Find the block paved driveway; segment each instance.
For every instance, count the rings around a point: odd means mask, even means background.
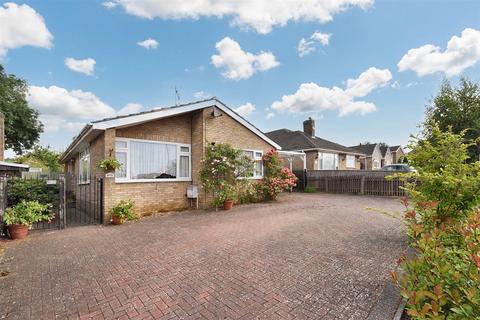
[[[138,222],[116,227],[92,226],[72,228],[59,231],[34,233],[26,240],[8,242],[0,269],[12,272],[7,276],[0,278],[0,318],[17,319],[239,319],[365,319],[378,300],[383,288],[390,279],[389,272],[396,267],[396,259],[406,247],[406,238],[400,221],[383,214],[379,210],[401,212],[401,206],[396,199],[322,194],[292,194],[282,196],[279,202],[241,206],[229,212],[200,211],[145,218]]]

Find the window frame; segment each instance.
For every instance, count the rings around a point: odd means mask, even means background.
[[[254,167],[253,174],[252,176],[244,177],[238,177],[241,179],[251,179],[255,180],[262,179],[264,178],[264,174],[263,157],[264,153],[263,150],[247,149],[242,149],[243,152],[252,152],[253,158],[250,159],[254,162]],[[261,174],[259,175],[255,175],[255,163],[260,161],[261,165]],[[261,156],[257,157],[257,153],[261,153]]]
[[[146,183],[177,182],[192,182],[192,149],[191,144],[177,143],[164,141],[152,140],[129,138],[115,137],[115,153],[120,152],[126,152],[126,177],[122,178],[115,176],[115,183]],[[154,179],[130,179],[130,166],[131,162],[130,155],[130,141],[148,143],[172,145],[176,146],[176,178]],[[188,161],[189,164],[188,177],[179,177],[180,171],[180,156],[188,156],[189,160]],[[126,148],[116,148],[116,142],[126,142]],[[180,147],[188,147],[190,152],[182,152]]]
[[[78,171],[79,169],[78,184],[81,185],[85,185],[90,183],[91,165],[91,156],[89,147],[86,147],[83,151],[79,152]],[[83,157],[88,155],[87,168],[87,173],[85,179],[84,178],[82,167],[82,164],[85,160],[82,159]]]
[[[356,167],[356,156],[354,155],[347,154],[346,157],[345,162],[346,160],[346,168],[355,169]],[[349,166],[349,162],[348,159],[354,158],[353,159],[353,166]]]

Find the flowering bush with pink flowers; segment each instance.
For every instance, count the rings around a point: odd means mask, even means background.
[[[276,150],[271,150],[263,156],[264,178],[258,182],[258,188],[262,195],[263,199],[268,199],[275,200],[280,193],[291,189],[296,186],[297,177],[287,168],[283,166]]]

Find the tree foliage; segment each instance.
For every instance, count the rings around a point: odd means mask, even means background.
[[[20,154],[27,150],[31,149],[39,139],[40,134],[43,132],[43,126],[38,118],[39,112],[29,107],[26,98],[28,87],[26,81],[13,75],[6,74],[2,65],[0,65],[0,110],[5,116],[5,145],[7,149],[13,149],[16,154]]]
[[[471,81],[465,78],[462,78],[458,87],[452,87],[451,83],[447,81],[444,82],[438,94],[433,100],[432,104],[427,107],[427,117],[426,124],[432,121],[438,124],[439,130],[446,131],[451,130],[454,134],[459,134],[463,132],[463,137],[469,145],[468,150],[469,161],[475,161],[479,159],[480,155],[480,84]]]
[[[400,285],[402,294],[407,300],[407,311],[412,319],[480,319],[480,209],[480,162],[467,162],[469,144],[465,144],[464,131],[457,134],[447,131],[442,131],[435,123],[429,122],[425,131],[426,136],[414,139],[409,147],[413,150],[409,156],[410,163],[416,168],[417,172],[407,174],[411,181],[407,185],[408,199],[403,200],[406,207],[407,232],[410,238],[410,245],[416,250],[416,255],[410,259],[402,258],[402,267],[405,273],[401,278],[394,274]]]
[[[14,162],[18,163],[27,164],[33,167],[37,167],[48,170],[51,172],[58,172],[62,171],[62,166],[60,162],[61,154],[62,153],[51,150],[49,147],[44,147],[37,144],[32,150],[23,155],[19,156],[14,159]]]

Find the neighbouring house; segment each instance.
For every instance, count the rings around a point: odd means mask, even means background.
[[[396,164],[397,163],[402,163],[404,159],[405,153],[401,145],[397,145],[395,146],[390,146],[390,150],[392,154],[392,163]]]
[[[266,133],[267,137],[274,141],[282,147],[282,151],[287,151],[304,152],[306,155],[306,170],[361,170],[361,157],[366,156],[361,152],[327,140],[320,138],[315,135],[315,121],[310,118],[303,122],[303,131],[294,131],[287,129],[280,129]],[[300,160],[294,163],[294,169],[299,169],[303,168],[303,164]]]
[[[349,147],[362,153],[365,155],[361,160],[361,166],[363,170],[380,170],[382,167],[382,161],[383,157],[381,149],[379,144],[365,143],[367,144],[360,144],[355,146]]]
[[[400,145],[394,146],[388,146],[383,144],[373,143],[366,143],[350,147],[366,154],[366,156],[363,160],[362,166],[367,170],[379,170],[385,166],[392,164],[401,163],[404,153],[403,149]]]
[[[393,160],[393,156],[390,147],[385,145],[380,145],[380,149],[382,154],[381,166],[382,168],[387,165],[394,163]]]
[[[189,207],[189,200],[187,196],[187,188],[193,184],[199,187],[199,205],[203,208],[209,206],[210,196],[200,189],[199,172],[206,147],[210,144],[219,143],[226,143],[243,150],[256,162],[253,179],[260,179],[263,175],[262,155],[272,149],[282,149],[279,145],[269,138],[261,131],[216,98],[191,103],[95,121],[85,126],[64,153],[61,160],[68,175],[74,176],[78,189],[90,183],[92,177],[104,177],[103,198],[104,215],[108,215],[109,210],[120,201],[130,199],[134,201],[136,210],[141,216],[157,212],[179,210]],[[123,165],[113,174],[107,174],[98,168],[98,163],[102,160],[114,156]]]
[[[29,166],[27,165],[10,162],[4,161],[5,141],[5,137],[4,133],[5,129],[5,117],[3,113],[0,113],[0,176],[3,177],[18,176],[22,176],[22,172],[25,172],[29,170]]]

